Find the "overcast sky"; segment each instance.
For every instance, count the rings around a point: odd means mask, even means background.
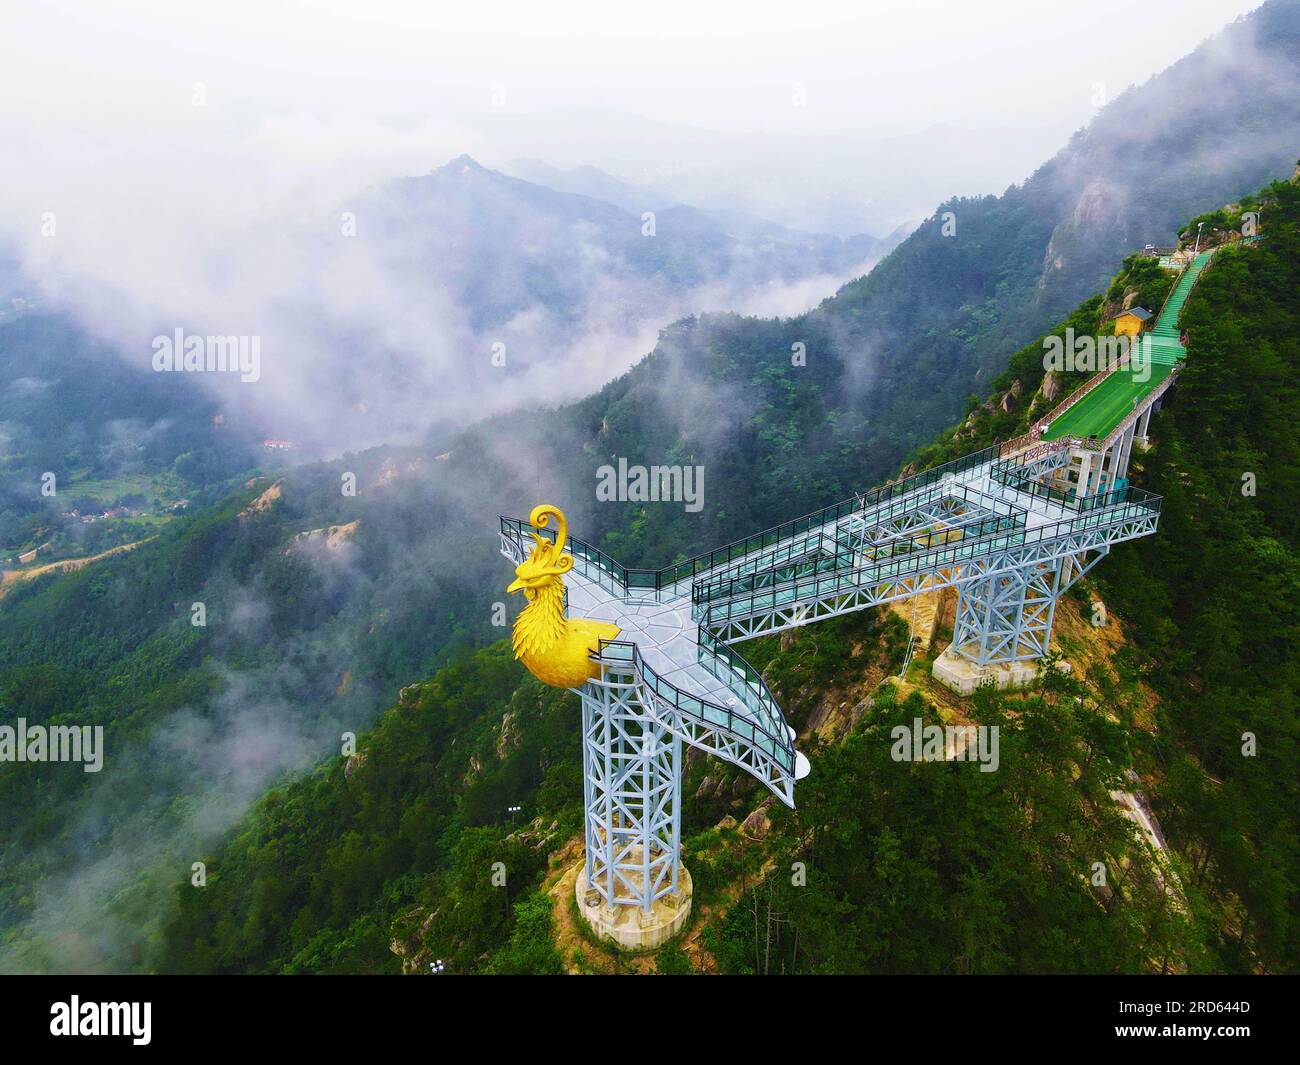
[[[423,173],[466,151],[492,167],[530,156],[560,167],[594,164],[660,197],[712,208],[740,209],[790,226],[836,234],[884,233],[923,217],[949,196],[1001,192],[1045,161],[1110,98],[1161,71],[1252,6],[1251,0],[1094,0],[1076,5],[1049,0],[892,0],[600,3],[408,0],[221,0],[7,3],[0,25],[0,287],[13,252],[42,300],[71,312],[132,359],[147,358],[154,331],[180,323],[205,332],[276,336],[281,369],[319,367],[319,340],[273,329],[282,308],[363,303],[387,334],[414,308],[425,314],[408,331],[452,361],[463,344],[455,306],[435,315],[426,287],[384,293],[366,272],[322,281],[311,247],[293,227],[336,215],[361,190],[395,175]],[[573,349],[602,355],[598,384],[645,352],[649,341],[638,332],[619,345],[598,329]],[[795,313],[783,297],[765,305],[735,304],[757,313]],[[835,290],[831,279],[805,305]]]
[[[86,2],[7,4],[0,47],[0,119],[6,124],[93,131],[106,137],[193,134],[192,84],[206,86],[205,134],[240,139],[249,153],[297,164],[321,157],[418,153],[421,134],[433,148],[439,133],[474,147],[502,116],[595,109],[731,133],[760,131],[876,138],[943,122],[982,127],[1012,123],[1081,126],[1095,109],[1095,85],[1111,94],[1164,68],[1232,19],[1256,6],[1249,0],[1089,0],[1085,4],[1042,0],[901,0],[710,3],[658,0],[650,5],[493,0],[483,3],[376,0]]]

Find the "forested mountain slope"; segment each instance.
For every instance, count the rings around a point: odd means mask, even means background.
[[[1294,517],[1300,487],[1300,391],[1294,371],[1300,346],[1300,192],[1294,182],[1274,185],[1236,209],[1208,215],[1211,224],[1250,208],[1268,213],[1267,237],[1255,248],[1219,251],[1180,319],[1188,335],[1188,358],[1165,409],[1151,421],[1153,450],[1140,458],[1134,477],[1164,498],[1159,535],[1118,548],[1095,573],[1105,597],[1128,621],[1145,679],[1160,696],[1159,737],[1147,752],[1156,809],[1173,841],[1193,858],[1195,880],[1239,905],[1230,919],[1238,942],[1223,943],[1235,964],[1295,970],[1298,957],[1296,909],[1300,878],[1300,797],[1297,791],[1297,714],[1300,710],[1300,559]],[[925,466],[1018,433],[1086,374],[1054,380],[1042,370],[1042,345],[1034,343],[1015,356],[987,401],[972,406],[966,419],[918,457]],[[1129,287],[1142,292],[1150,283],[1136,258],[1106,296],[1111,301]],[[1105,299],[1084,303],[1069,319],[1079,332],[1095,329]],[[1247,734],[1256,738],[1258,754],[1243,756]],[[1141,297],[1154,306],[1162,292],[1148,287]]]
[[[1300,141],[1295,111],[1296,4],[1274,1],[1213,44],[1113,105],[1119,115],[1145,114],[1153,144],[1150,169],[1126,191],[1126,210],[1092,218],[1105,240],[1084,254],[1066,238],[1082,194],[1072,181],[1126,174],[1134,126],[1105,117],[1024,186],[999,198],[956,205],[956,235],[944,236],[942,210],[873,272],[806,317],[769,320],[723,315],[688,318],[663,331],[656,349],[633,369],[582,402],[491,419],[423,448],[378,448],[259,482],[166,528],[155,541],[66,577],[43,577],[0,597],[0,713],[37,722],[103,723],[111,756],[97,777],[66,766],[0,766],[0,944],[3,968],[148,968],[175,877],[261,793],[337,750],[341,732],[362,732],[405,684],[502,635],[497,605],[505,599],[496,539],[497,514],[525,514],[542,499],[565,508],[575,532],[629,565],[662,565],[838,500],[886,478],[960,413],[966,397],[1006,364],[1006,354],[1066,313],[1074,301],[1101,287],[1144,233],[1164,242],[1193,212],[1219,205],[1292,167],[1271,137]],[[597,470],[620,461],[702,468],[703,509],[596,500]],[[1026,412],[1003,396],[988,420],[1005,437]],[[1103,296],[1071,316],[1080,328],[1096,328]],[[242,956],[267,966],[287,948],[262,943]],[[1268,131],[1243,139],[1236,132],[1262,115]],[[1227,90],[1208,91],[1228,62],[1235,72]],[[1148,198],[1149,183],[1170,192],[1173,206]],[[1042,270],[1049,243],[1057,254],[1050,284]],[[1032,346],[1015,359],[1042,367]],[[195,602],[205,605],[206,624],[193,625]]]
[[[846,286],[807,320],[811,350],[840,353],[849,367],[848,385],[870,382],[861,404],[880,447],[911,449],[928,441],[1006,362],[1006,352],[1026,343],[1106,284],[1126,254],[1149,243],[1167,246],[1180,225],[1203,208],[1250,192],[1290,169],[1300,137],[1300,2],[1272,0],[1157,76],[1103,107],[1091,123],[1024,183],[996,196],[947,201],[869,275]]]
[[[194,381],[151,372],[147,353],[133,366],[60,314],[21,310],[0,316],[0,366],[4,374],[0,390],[0,561],[62,532],[75,539],[93,532],[63,518],[69,507],[96,514],[126,497],[171,489],[171,498],[194,494],[251,467],[258,459],[249,428],[219,416],[218,401]],[[55,495],[42,495],[42,476],[54,475]]]
[[[1300,656],[1300,547],[1291,514],[1300,476],[1300,393],[1289,371],[1300,355],[1300,188],[1279,183],[1251,202],[1270,220],[1260,246],[1222,250],[1187,304],[1188,362],[1133,476],[1166,497],[1159,535],[1115,551],[1092,583],[1063,605],[1056,644],[1077,665],[1072,678],[1051,669],[1038,691],[955,700],[926,679],[942,640],[895,682],[904,640],[899,616],[870,610],[747,646],[812,751],[813,773],[800,784],[795,812],[771,804],[752,781],[698,755],[688,760],[685,857],[707,916],[649,964],[663,971],[798,972],[1003,972],[1295,971],[1300,960],[1294,915],[1299,882],[1296,719]],[[269,795],[210,860],[209,888],[176,887],[180,910],[166,930],[160,965],[175,971],[422,971],[437,957],[456,971],[551,972],[629,966],[565,932],[565,901],[537,891],[575,859],[582,795],[576,705],[525,675],[499,643],[410,688],[361,743],[360,753]],[[913,720],[994,723],[1003,731],[1000,770],[982,775],[973,764],[901,764],[890,758],[891,726]],[[995,393],[928,453],[933,456],[1021,430],[1040,399],[1042,344],[1022,351]],[[1085,302],[1069,320],[1096,329],[1114,290],[1160,291],[1142,260],[1133,259],[1106,294]],[[1168,836],[1168,850],[1150,844],[1123,815],[1114,796],[1140,785]],[[1102,631],[1089,628],[1079,609],[1100,596],[1113,615]],[[493,886],[487,871],[498,860],[510,871],[506,888]],[[807,865],[807,886],[790,886],[791,862]],[[1089,884],[1096,861],[1111,870],[1105,889]],[[1243,472],[1253,472],[1260,491],[1243,495]],[[1244,733],[1259,741],[1256,755],[1243,756]]]

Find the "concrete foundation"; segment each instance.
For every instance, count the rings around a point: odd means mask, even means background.
[[[983,684],[991,683],[1000,690],[1026,687],[1036,679],[1039,671],[1039,663],[1036,659],[981,667],[953,653],[951,647],[944,650],[935,660],[932,672],[936,680],[960,694],[968,696]],[[1069,665],[1062,661],[1060,668],[1068,673]]]
[[[655,949],[676,935],[684,926],[691,910],[693,886],[690,874],[684,867],[680,868],[679,890],[655,902],[648,913],[638,906],[617,905],[611,909],[604,906],[599,893],[589,887],[584,861],[576,879],[575,892],[579,911],[597,937],[629,951],[646,951]]]

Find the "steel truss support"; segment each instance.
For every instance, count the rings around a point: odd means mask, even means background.
[[[1043,657],[1048,653],[1055,609],[1060,597],[1109,553],[1109,545],[1095,549],[1078,551],[1055,560],[999,574],[966,584],[960,587],[952,648],[954,652],[982,667]]]
[[[944,561],[897,578],[858,582],[833,575],[759,588],[752,596],[742,593],[733,601],[722,599],[710,603],[705,621],[722,642],[733,643],[798,627],[804,624],[909,597],[921,591],[933,591],[1042,568],[1054,570],[1063,558],[1075,558],[1086,573],[1112,544],[1155,532],[1158,515],[1142,511],[1048,540],[1011,546],[953,561]],[[774,597],[787,589],[794,589],[776,603]],[[1070,584],[1082,574],[1072,570]],[[1068,584],[1055,590],[1058,597]]]
[[[677,891],[680,875],[681,740],[657,719],[635,673],[606,665],[602,680],[591,680],[578,691],[582,699],[587,883],[599,893],[606,907],[637,906],[648,913],[656,900]]]
[[[1058,590],[1060,568],[1051,564],[1027,567],[968,583],[960,588],[952,650],[980,667],[1042,657],[1047,653]]]
[[[1090,551],[1086,550],[1065,556],[1061,561],[1061,571],[1057,596],[1062,595],[1096,566],[1099,561],[1109,553],[1109,544]]]

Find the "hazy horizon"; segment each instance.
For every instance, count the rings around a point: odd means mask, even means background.
[[[657,9],[653,19],[579,5],[563,15],[522,4],[438,14],[418,4],[234,3],[200,11],[152,1],[124,5],[54,4],[11,12],[0,47],[0,134],[15,161],[0,184],[0,260],[14,258],[43,306],[65,312],[136,365],[148,365],[150,338],[183,327],[190,333],[258,335],[267,354],[267,383],[238,401],[271,414],[270,435],[288,435],[310,415],[332,450],[414,438],[437,419],[576,397],[615,377],[650,350],[659,329],[683,315],[715,310],[784,317],[810,309],[873,261],[774,282],[743,271],[665,295],[608,282],[601,247],[577,249],[594,283],[577,317],[556,314],[543,298],[487,333],[468,324],[473,314],[434,279],[396,275],[363,239],[340,252],[338,213],[392,178],[431,172],[462,153],[507,172],[529,158],[558,171],[593,166],[653,201],[744,213],[809,232],[883,235],[923,217],[951,195],[997,194],[1031,175],[1107,102],[1165,68],[1255,4],[1238,0],[1157,1],[1135,12],[1112,0],[1081,10],[1046,10],[1019,0],[940,12],[938,4],[890,1],[859,12],[834,4]],[[496,342],[520,338],[553,361],[552,372],[486,392],[456,366]],[[387,359],[383,374],[339,355],[359,335]],[[1126,28],[1098,49],[1094,36],[1109,19]],[[341,381],[373,386],[340,402]]]

